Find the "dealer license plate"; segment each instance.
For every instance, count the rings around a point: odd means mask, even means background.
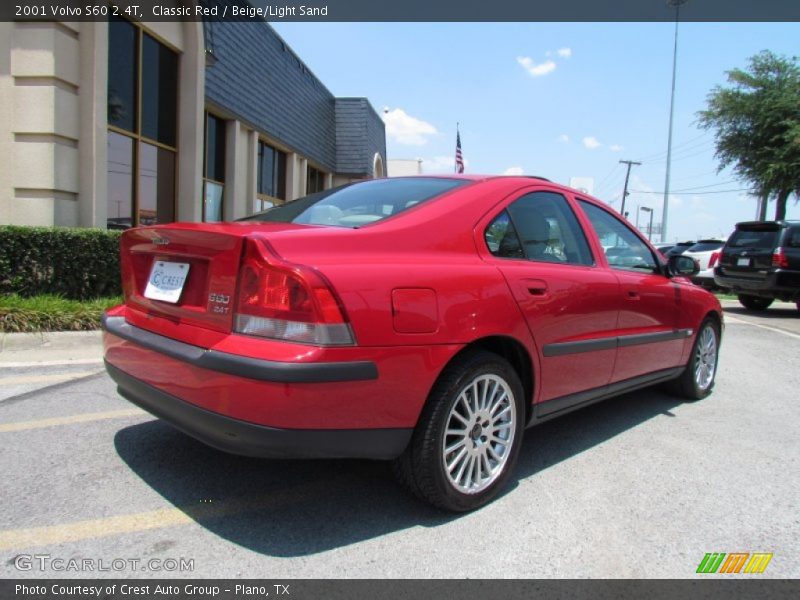
[[[748,258],[741,258],[737,259],[737,266],[750,266],[750,259]]]
[[[180,297],[191,266],[187,263],[180,263],[161,261],[156,261],[153,265],[144,294],[146,298],[173,303],[177,303]]]

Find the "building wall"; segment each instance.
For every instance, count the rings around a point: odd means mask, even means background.
[[[422,159],[389,159],[387,163],[387,168],[388,176],[392,177],[403,176],[409,176],[422,174]]]
[[[366,99],[349,99],[357,109],[353,116],[365,147],[343,161],[348,171],[338,174],[336,100],[266,22],[214,25],[214,64],[207,65],[203,23],[142,22],[144,30],[179,53],[179,73],[176,180],[176,219],[198,222],[202,217],[205,110],[210,109],[226,119],[226,154],[225,219],[237,218],[253,213],[256,194],[258,140],[264,141],[287,153],[287,200],[305,195],[307,168],[312,166],[325,172],[325,186],[372,176],[376,158],[385,165],[385,140],[382,122]],[[17,22],[0,24],[0,224],[83,226],[106,227],[108,188],[107,168],[108,122],[108,23]]]
[[[0,81],[0,131],[2,138],[0,169],[0,193],[5,201],[0,204],[0,223],[25,223],[35,225],[49,225],[55,222],[71,225],[79,225],[78,195],[79,189],[79,101],[80,73],[78,57],[80,27],[76,24],[45,22],[16,22],[1,24],[2,73]]]
[[[343,176],[350,176],[356,178],[380,176],[385,176],[385,172],[375,173],[375,156],[379,155],[381,163],[385,163],[386,149],[384,124],[366,98],[335,98],[337,162],[336,172]]]
[[[293,152],[303,155],[327,172],[336,171],[336,153],[334,97],[266,22],[228,22],[223,24],[212,23],[213,52],[217,62],[206,71],[206,97],[214,106],[223,107],[232,115],[272,138],[280,141]],[[214,0],[219,4],[225,0]]]

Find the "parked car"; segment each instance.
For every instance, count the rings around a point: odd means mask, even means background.
[[[723,248],[719,263],[715,268],[715,281],[720,287],[727,288],[737,295],[740,303],[750,310],[765,310],[777,299],[796,303],[800,311],[800,221],[769,221],[765,222],[744,222],[736,224],[736,229]]]
[[[675,245],[673,244],[658,244],[654,246],[657,251],[661,253],[665,258],[671,249],[675,247]]]
[[[666,256],[680,255],[687,251],[690,248],[698,242],[692,241],[685,241],[683,242],[677,242],[666,252]]]
[[[685,399],[702,399],[713,390],[723,321],[719,301],[687,279],[695,274],[694,261],[678,256],[664,261],[642,236],[603,203],[547,180],[523,177],[431,176],[372,180],[316,193],[233,223],[176,223],[127,230],[120,238],[124,304],[109,311],[103,319],[106,366],[122,396],[201,441],[227,452],[264,457],[346,457],[391,459],[399,480],[422,499],[450,511],[471,510],[494,498],[511,477],[526,428],[614,395],[666,381]]]
[[[702,239],[683,252],[684,256],[690,257],[697,261],[699,272],[691,279],[694,283],[710,289],[716,289],[716,285],[714,279],[714,269],[719,259],[725,241],[717,239]]]

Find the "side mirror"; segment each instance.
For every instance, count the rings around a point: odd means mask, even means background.
[[[668,257],[668,271],[670,276],[679,276],[690,277],[697,274],[699,271],[699,266],[696,260],[690,257],[682,255],[673,255]]]

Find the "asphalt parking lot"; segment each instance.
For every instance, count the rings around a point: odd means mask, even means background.
[[[714,395],[698,403],[682,403],[656,388],[625,395],[527,431],[514,486],[493,504],[468,515],[444,515],[410,498],[394,481],[387,464],[367,461],[266,461],[229,456],[201,445],[122,400],[98,363],[88,360],[76,365],[0,366],[0,458],[3,482],[0,488],[0,560],[2,577],[168,577],[376,578],[693,577],[706,552],[766,552],[774,554],[764,574],[734,577],[800,577],[800,393],[800,312],[786,304],[758,316],[729,308]],[[64,572],[53,565],[74,558],[117,565],[108,571]]]

